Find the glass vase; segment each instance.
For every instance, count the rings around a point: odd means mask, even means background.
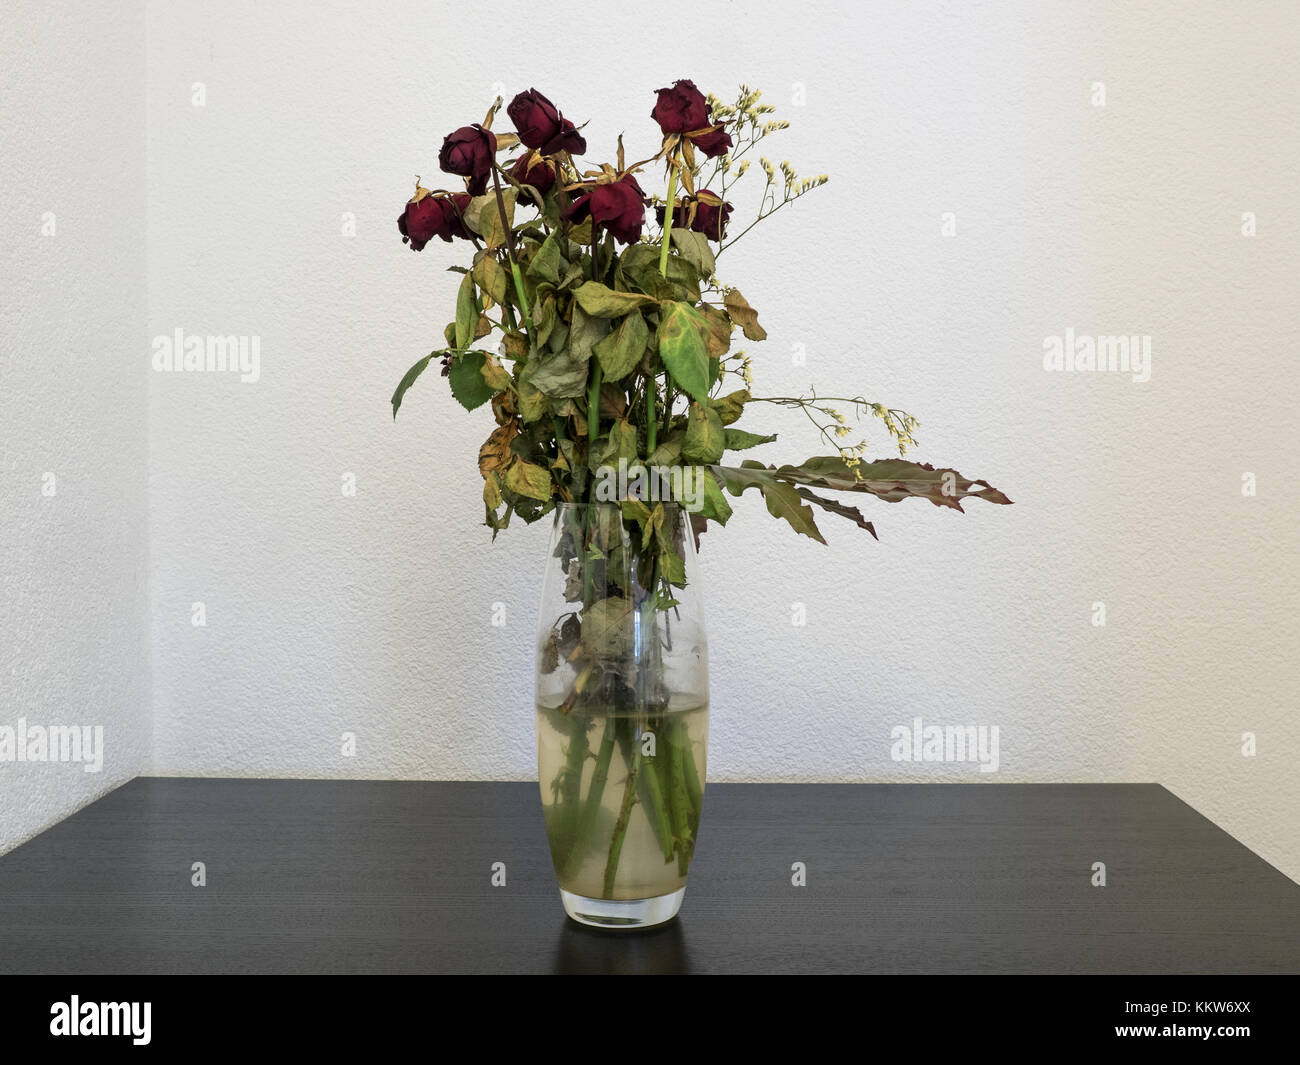
[[[695,546],[688,513],[677,504],[559,504],[554,512],[538,632],[535,695],[539,778],[550,850],[565,910],[578,923],[608,928],[643,928],[673,919],[680,908],[699,829],[706,764],[708,707],[707,646]]]

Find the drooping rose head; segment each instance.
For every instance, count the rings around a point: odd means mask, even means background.
[[[439,156],[439,164],[443,171],[465,177],[468,182],[468,190],[473,195],[481,195],[486,191],[487,181],[495,157],[496,139],[492,132],[476,125],[459,128],[445,138]]]
[[[686,227],[720,243],[725,238],[727,225],[733,206],[723,201],[709,190],[701,190],[696,196],[683,198],[674,209],[673,220],[674,227]],[[664,219],[664,210],[661,206],[657,211],[658,222],[662,226]]]
[[[677,80],[671,87],[657,90],[657,100],[651,114],[665,135],[686,133],[701,129],[709,125],[709,109],[706,99],[690,79]]]
[[[732,138],[725,130],[720,127],[709,132],[695,136],[692,140],[696,147],[700,149],[707,156],[712,158],[722,155],[733,146]]]
[[[535,89],[530,89],[517,95],[506,109],[515,126],[521,141],[525,146],[548,155],[564,150],[572,154],[583,154],[586,149],[585,139],[578,133],[573,123],[563,117],[551,101]]]
[[[471,198],[468,194],[444,195],[434,196],[425,189],[417,189],[416,195],[406,205],[402,215],[398,218],[398,227],[404,243],[409,243],[414,251],[422,251],[428,241],[437,236],[449,242],[456,236],[468,239],[470,235],[463,222],[462,215]]]
[[[556,179],[555,164],[547,157],[537,157],[534,153],[530,152],[523,156],[515,163],[510,172],[513,179],[520,184],[533,186],[543,196],[554,186]]]
[[[580,222],[589,217],[597,224],[602,226],[623,244],[633,243],[639,239],[644,221],[646,201],[645,194],[630,173],[616,181],[591,185],[568,208],[566,215],[571,221]]]

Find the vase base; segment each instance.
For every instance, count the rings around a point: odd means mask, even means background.
[[[588,926],[614,930],[642,929],[662,924],[677,916],[685,893],[684,887],[670,894],[640,900],[613,900],[588,898],[561,889],[560,893],[566,913],[575,921]]]

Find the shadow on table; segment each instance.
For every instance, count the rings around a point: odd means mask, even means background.
[[[633,932],[610,932],[587,927],[566,918],[560,928],[555,950],[554,972],[566,974],[684,974],[691,971],[684,930],[678,917],[667,924],[657,928]]]

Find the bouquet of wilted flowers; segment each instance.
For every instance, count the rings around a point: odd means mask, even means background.
[[[651,115],[663,133],[656,156],[627,165],[620,137],[616,164],[579,167],[587,145],[581,131],[535,88],[518,94],[506,109],[516,131],[493,132],[500,99],[481,123],[448,134],[438,157],[443,171],[464,178],[464,190],[434,192],[419,186],[398,221],[403,240],[419,251],[434,237],[465,240],[475,247],[471,263],[450,268],[464,274],[444,345],[409,368],[392,397],[394,416],[408,388],[436,358],[457,400],[470,411],[489,402],[497,425],[478,453],[488,527],[502,530],[514,514],[534,522],[559,501],[614,501],[666,499],[671,488],[688,507],[697,535],[710,519],[724,525],[732,512],[722,488],[736,496],[753,487],[764,496],[769,512],[820,542],[813,506],[875,531],[857,508],[819,493],[823,490],[870,494],[890,502],[916,495],[961,511],[960,499],[971,494],[999,504],[1010,500],[985,482],[903,459],[917,422],[909,415],[861,397],[768,397],[751,395],[751,359],[731,346],[736,331],[755,343],[767,336],[743,294],[717,277],[716,259],[756,224],[828,180],[799,178],[789,164],[759,159],[765,185],[755,218],[738,231],[727,195],[750,172],[750,153],[765,137],[786,127],[749,87],[731,105],[703,95],[689,79],[659,90]],[[735,427],[747,410],[764,403],[801,408],[838,452],[793,465],[721,464],[724,454],[770,443],[776,437]],[[835,402],[882,420],[901,457],[863,461],[864,442],[847,443],[851,426]],[[659,165],[667,172],[665,200],[648,197],[636,175]],[[728,376],[744,387],[726,390]]]
[[[704,644],[684,616],[690,549],[711,520],[724,525],[733,513],[727,498],[757,488],[771,514],[822,543],[814,507],[876,532],[858,508],[824,492],[862,493],[893,502],[913,495],[960,511],[963,496],[1010,502],[988,483],[904,459],[916,422],[910,415],[862,398],[753,395],[751,359],[731,346],[736,333],[755,343],[767,335],[741,291],[718,278],[717,259],[759,222],[826,182],[825,176],[801,180],[788,164],[759,159],[762,187],[754,217],[742,226],[728,197],[749,173],[754,147],[785,127],[747,86],[731,104],[703,95],[690,80],[659,90],[651,115],[663,134],[655,156],[628,164],[620,137],[614,164],[578,163],[588,147],[581,131],[535,88],[517,95],[505,110],[515,130],[494,131],[501,99],[480,123],[448,134],[438,157],[442,170],[465,180],[462,189],[431,191],[418,183],[398,222],[403,239],[419,252],[435,237],[472,245],[472,259],[452,268],[463,276],[444,344],[409,368],[392,397],[394,416],[415,380],[437,359],[455,397],[468,411],[489,404],[496,424],[478,453],[487,525],[497,532],[516,514],[529,523],[558,508],[554,553],[564,577],[562,606],[539,638],[538,710],[544,784],[554,792],[547,816],[557,873],[576,895],[607,900],[632,898],[652,881],[667,893],[686,872],[698,824],[703,775],[702,740],[688,713],[670,713],[689,688],[699,710],[708,685],[673,678],[671,656],[693,648],[698,669]],[[724,454],[770,444],[775,437],[736,424],[762,403],[801,409],[835,451],[794,465],[723,464]],[[843,410],[880,419],[900,457],[865,461]],[[621,801],[605,806],[605,786],[616,748],[625,766]],[[648,195],[642,182],[660,170],[667,181],[663,199]],[[667,744],[666,755],[645,754],[643,737],[654,734]],[[637,838],[652,857],[627,857],[626,839]]]

